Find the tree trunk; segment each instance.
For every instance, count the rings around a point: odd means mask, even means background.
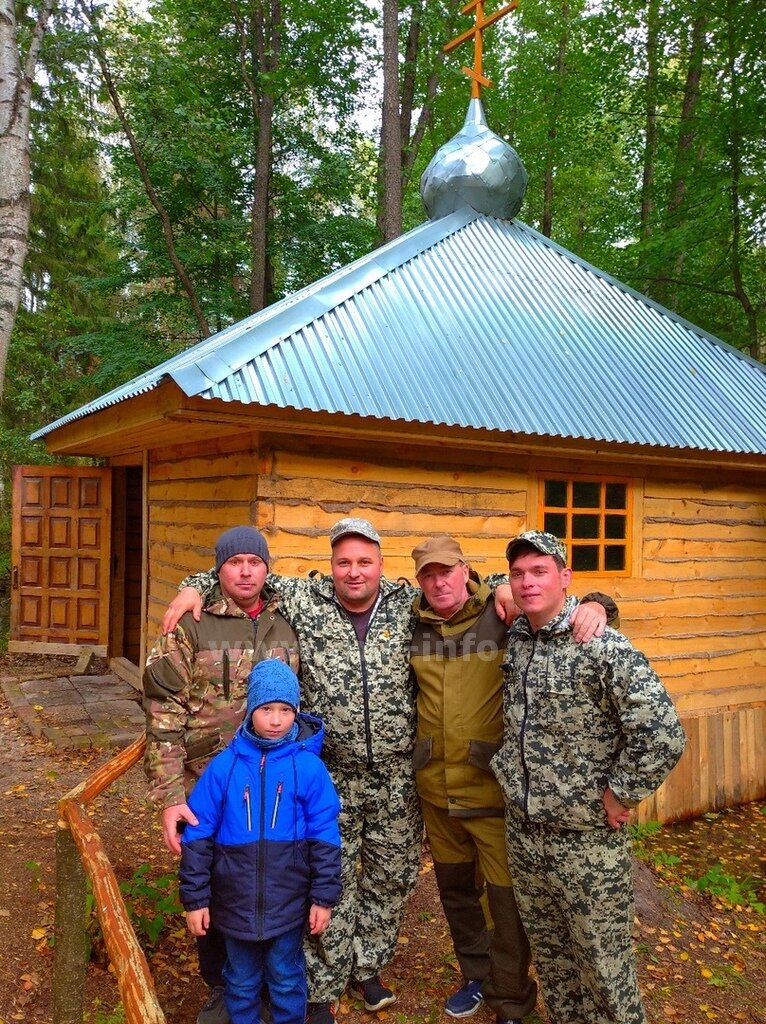
[[[56,871],[55,938],[53,974],[53,1013],[55,1024],[82,1024],[86,973],[86,877],[77,847],[68,828],[59,820],[56,836]]]
[[[8,350],[23,290],[23,269],[28,247],[30,212],[30,120],[32,84],[42,41],[55,0],[45,0],[41,3],[26,55],[20,54],[16,20],[16,5],[14,0],[0,0],[0,399],[3,393]]]
[[[707,13],[701,12],[692,23],[691,42],[684,92],[670,194],[666,215],[666,227],[671,231],[681,226],[687,191],[687,177],[692,165],[695,136],[696,113],[700,95],[700,84],[704,62]],[[686,253],[682,248],[676,252],[671,278],[677,282],[682,279]],[[667,293],[666,300],[669,307],[675,310],[678,305],[678,286],[674,285]]]
[[[735,15],[735,0],[727,0],[726,8],[727,24],[727,73],[729,81],[729,142],[731,187],[730,192],[730,205],[732,222],[731,269],[735,295],[745,314],[748,328],[749,352],[752,358],[762,361],[766,358],[766,348],[759,337],[757,312],[750,299],[744,284],[741,263],[741,207],[742,199],[740,187],[742,168],[742,132],[738,99],[741,86],[737,64],[738,52],[734,21]]]
[[[128,142],[144,186],[147,197],[159,217],[166,252],[178,280],[189,301],[201,338],[206,338],[212,333],[204,312],[195,286],[177,252],[172,222],[165,206],[152,181],[151,174],[140,143],[133,131],[111,73],[105,50],[99,37],[99,29],[91,12],[83,4],[81,7],[92,28],[95,42],[94,51],[107,91],[123,132]]]
[[[558,135],[558,124],[562,100],[564,77],[566,73],[566,59],[569,40],[569,23],[570,11],[568,3],[563,3],[561,11],[562,32],[559,38],[554,85],[549,110],[548,143],[545,162],[543,214],[541,229],[543,235],[551,238],[552,230],[554,192],[555,184],[556,147]]]
[[[658,140],[657,123],[657,91],[659,28],[658,0],[650,0],[647,11],[646,32],[646,57],[647,65],[645,87],[645,134],[642,176],[639,236],[642,242],[648,241],[652,234],[652,220],[654,197],[654,182]]]
[[[399,81],[398,36],[398,0],[383,0],[383,102],[380,163],[382,188],[377,221],[379,235],[384,243],[399,236],[402,232],[403,206],[402,171],[402,146]]]
[[[252,21],[249,25],[235,14],[235,20],[240,36],[240,72],[250,96],[254,122],[257,126],[254,163],[255,177],[250,208],[250,239],[251,269],[249,291],[249,309],[251,313],[261,310],[269,303],[273,285],[273,274],[268,252],[268,230],[271,217],[270,200],[270,182],[273,157],[273,125],[275,98],[270,88],[261,88],[260,81],[262,75],[267,79],[278,67],[281,51],[281,34],[282,12],[279,0],[272,0],[267,14],[264,9],[266,4],[259,2],[253,5]]]
[[[433,67],[427,79],[425,96],[421,105],[414,131],[411,128],[415,99],[416,69],[420,46],[420,21],[423,6],[419,3],[414,6],[405,51],[404,73],[402,88],[400,126],[402,150],[401,170],[402,176],[402,193],[406,189],[423,139],[433,113],[433,101],[438,87],[440,74],[446,55],[442,48],[437,51]],[[461,0],[449,0],[444,36],[447,40],[453,37],[458,12],[461,6]]]

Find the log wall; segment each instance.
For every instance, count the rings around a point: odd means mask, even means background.
[[[351,514],[369,517],[381,532],[387,577],[412,576],[411,548],[426,535],[445,531],[458,538],[468,559],[479,572],[503,571],[506,540],[536,523],[538,471],[593,474],[593,463],[559,462],[534,454],[504,458],[496,454],[470,453],[462,458],[445,452],[354,451],[353,441],[323,450],[295,439],[281,441],[245,433],[238,437],[150,452],[148,473],[150,594],[148,632],[154,637],[164,608],[185,573],[210,566],[215,539],[222,530],[246,521],[256,524],[269,539],[274,570],[303,576],[312,568],[328,569],[328,530],[337,519]],[[678,472],[605,463],[598,473],[632,478],[634,498],[631,576],[576,575],[575,593],[599,588],[615,596],[621,606],[621,629],[650,657],[684,719],[690,745],[667,784],[639,809],[640,820],[684,817],[766,795],[766,487],[722,479],[721,472],[682,479]]]

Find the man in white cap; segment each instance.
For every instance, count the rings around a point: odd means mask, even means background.
[[[326,731],[323,757],[343,802],[340,818],[344,892],[326,933],[306,942],[310,1024],[332,1024],[338,1001],[349,983],[369,1011],[378,1011],[396,1001],[395,993],[381,981],[380,972],[392,959],[408,896],[414,887],[420,864],[422,824],[411,759],[415,730],[415,692],[409,664],[409,644],[414,622],[412,607],[416,589],[384,578],[379,534],[368,520],[355,517],[340,520],[330,530],[331,576],[314,573],[308,578],[268,577],[268,583],[278,588],[283,610],[299,637],[302,708],[324,720]],[[162,627],[170,629],[179,609],[192,609],[188,593],[179,595],[169,609]],[[185,580],[205,594],[216,581],[215,574],[205,573]]]

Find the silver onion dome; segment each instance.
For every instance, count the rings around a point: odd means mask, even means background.
[[[510,145],[489,129],[480,99],[474,98],[470,102],[463,127],[454,137],[437,151],[421,177],[420,186],[421,196],[430,219],[436,219],[445,216],[466,205],[480,213],[508,220],[517,214],[522,204],[528,180],[527,172],[519,156]]]

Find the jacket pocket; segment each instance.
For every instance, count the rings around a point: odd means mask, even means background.
[[[470,740],[468,762],[472,765],[490,774],[494,774],[490,765],[491,758],[501,749],[502,743],[494,743],[478,740]]]
[[[220,733],[216,733],[199,738],[190,742],[185,745],[185,762],[187,765],[201,759],[210,757],[224,748],[224,744],[221,739]]]
[[[431,758],[432,754],[432,737],[426,737],[416,742],[412,755],[413,767],[415,771],[421,770],[427,765]]]

